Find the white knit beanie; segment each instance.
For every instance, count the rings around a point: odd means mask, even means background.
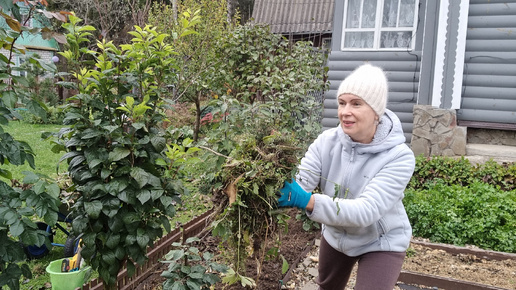
[[[341,95],[347,93],[355,95],[363,99],[377,114],[380,118],[384,114],[387,102],[388,88],[387,79],[382,69],[378,67],[368,64],[363,64],[354,70],[339,86],[337,94],[337,98]]]

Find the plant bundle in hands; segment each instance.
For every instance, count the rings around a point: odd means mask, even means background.
[[[294,134],[274,131],[267,134],[266,129],[254,134],[242,134],[236,138],[235,148],[230,154],[220,172],[220,178],[222,186],[218,188],[217,195],[227,196],[226,207],[221,219],[217,222],[214,233],[222,236],[231,248],[236,248],[233,258],[236,273],[244,274],[246,260],[252,256],[258,260],[262,260],[267,249],[264,248],[265,241],[270,238],[274,238],[279,223],[284,223],[287,216],[280,210],[276,212],[278,192],[286,179],[290,179],[296,172],[300,155],[304,152],[298,145]],[[235,277],[235,282],[243,277]]]
[[[246,203],[249,209],[260,211],[269,210],[275,207],[277,202],[277,192],[283,185],[284,180],[295,173],[297,166],[301,149],[297,146],[293,134],[286,135],[275,131],[268,135],[257,135],[243,134],[237,141],[236,149],[232,151],[221,171],[221,178],[224,182],[223,189],[229,200],[229,204],[240,201],[244,198],[251,203]],[[257,203],[253,202],[253,198],[247,198],[248,194],[253,195],[257,195]],[[267,204],[268,208],[263,207],[262,202]],[[240,189],[240,195],[236,194]]]

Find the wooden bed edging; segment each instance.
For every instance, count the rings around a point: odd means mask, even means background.
[[[483,259],[490,260],[505,260],[507,259],[516,260],[516,254],[479,249],[477,249],[462,247],[446,244],[426,242],[420,241],[411,240],[411,243],[421,245],[430,248],[443,250],[449,253],[454,254],[471,254]]]
[[[283,279],[279,281],[279,289],[282,289],[282,286],[287,284],[286,283],[289,281],[293,271],[294,271],[299,263],[300,263],[301,259],[306,257],[315,243],[315,239],[309,243],[307,245],[302,252],[300,256],[290,265],[289,269],[285,275],[284,275]]]
[[[438,287],[439,289],[462,290],[508,290],[505,288],[501,288],[493,286],[445,277],[402,270],[398,279],[398,281],[406,284],[412,284],[431,287]],[[443,250],[453,255],[462,254],[469,254],[477,256],[479,258],[489,260],[508,260],[506,259],[516,260],[516,254],[472,248],[463,247],[446,244],[411,240],[411,244],[415,244],[434,249]]]
[[[193,219],[186,224],[174,229],[169,233],[154,243],[153,247],[149,248],[147,252],[148,260],[142,265],[137,267],[133,276],[129,278],[125,264],[117,276],[117,289],[133,289],[151,274],[160,264],[160,259],[172,249],[172,243],[179,241],[182,237],[185,239],[198,235],[201,231],[207,227],[208,217],[213,214],[213,210],[208,210],[208,211]],[[104,286],[99,277],[85,284],[84,284],[82,290],[97,290],[104,289]]]
[[[508,290],[510,289],[496,287],[488,285],[445,277],[419,273],[410,271],[402,270],[398,279],[398,281],[407,284],[411,284],[432,287],[436,287],[440,289],[453,290]]]

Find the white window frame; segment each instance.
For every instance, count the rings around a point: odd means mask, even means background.
[[[21,67],[26,61],[20,54],[18,57],[18,63],[17,67]],[[26,77],[27,75],[27,71],[23,70],[19,70],[17,75],[19,76]]]
[[[28,22],[24,25],[24,24],[26,20],[29,16],[29,14],[22,14],[21,25],[29,28],[33,28],[33,18],[31,17]]]
[[[377,0],[375,28],[346,28],[349,0],[345,0],[344,5],[344,14],[342,28],[341,51],[410,51],[414,49],[415,43],[415,34],[417,29],[418,21],[419,0],[414,0],[414,12],[413,27],[382,27],[383,10],[385,1],[383,0]],[[403,47],[395,47],[383,48],[381,46],[381,32],[405,32],[410,30],[411,32],[410,45]],[[345,47],[345,37],[347,32],[374,32],[374,42],[372,48],[363,48]],[[398,5],[397,24],[398,26],[400,12],[401,0],[398,0]],[[364,0],[361,0],[360,9],[360,18],[362,18],[362,12]]]

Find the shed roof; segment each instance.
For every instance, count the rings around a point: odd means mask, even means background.
[[[55,51],[59,50],[59,46],[56,40],[54,39],[43,39],[41,33],[37,34],[32,34],[24,33],[17,39],[16,44],[26,46],[24,47],[29,48],[43,50]]]
[[[260,23],[269,24],[272,33],[297,33],[332,32],[334,0],[255,0],[254,7],[252,15],[254,23]]]

